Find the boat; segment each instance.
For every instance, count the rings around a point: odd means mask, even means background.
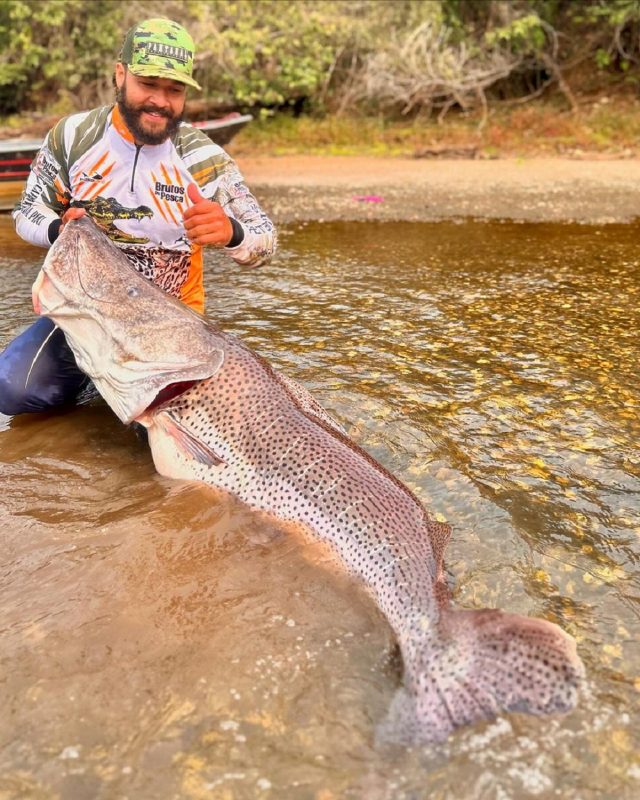
[[[26,179],[29,173],[30,165],[36,153],[42,144],[42,140],[0,140],[0,210],[12,209],[19,199]]]
[[[221,146],[228,144],[239,131],[252,121],[253,116],[249,114],[241,114],[233,112],[225,116],[217,119],[192,122],[192,125],[204,131],[211,138],[213,142]]]
[[[19,199],[29,172],[32,161],[42,144],[43,139],[9,139],[0,141],[0,210],[12,209]],[[223,146],[229,143],[237,133],[254,118],[249,114],[232,113],[220,118],[194,122],[194,126],[204,131],[214,143]]]

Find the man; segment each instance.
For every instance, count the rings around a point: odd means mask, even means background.
[[[13,214],[18,234],[32,244],[49,247],[67,222],[88,213],[123,251],[140,272],[170,294],[201,313],[204,309],[202,247],[222,247],[240,265],[256,266],[269,259],[276,247],[276,230],[249,191],[233,160],[201,131],[181,121],[188,86],[201,89],[192,76],[194,44],[186,29],[169,19],[148,19],[127,31],[115,70],[116,104],[63,118],[50,132],[34,161],[22,198]],[[0,412],[7,414],[41,411],[75,402],[90,382],[79,370],[61,331],[45,318],[40,318],[0,353]]]

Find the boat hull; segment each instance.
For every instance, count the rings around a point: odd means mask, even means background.
[[[29,173],[31,163],[42,144],[42,140],[38,139],[27,140],[14,139],[0,141],[0,212],[12,209],[19,200]],[[254,118],[250,115],[231,114],[223,118],[193,123],[197,127],[205,132],[213,142],[221,146],[228,144],[239,131]]]

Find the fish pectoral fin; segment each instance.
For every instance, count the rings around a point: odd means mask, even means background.
[[[180,452],[184,455],[194,459],[199,463],[209,466],[216,466],[226,462],[205,443],[199,440],[183,425],[171,416],[170,412],[162,412],[156,416],[154,422],[161,427],[166,434],[170,437]]]

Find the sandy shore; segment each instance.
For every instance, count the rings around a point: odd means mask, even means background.
[[[510,219],[528,221],[573,221],[589,223],[628,222],[640,216],[640,160],[499,159],[493,160],[433,160],[348,157],[293,157],[237,158],[247,181],[277,222],[304,220],[389,220],[430,221],[457,218]]]

